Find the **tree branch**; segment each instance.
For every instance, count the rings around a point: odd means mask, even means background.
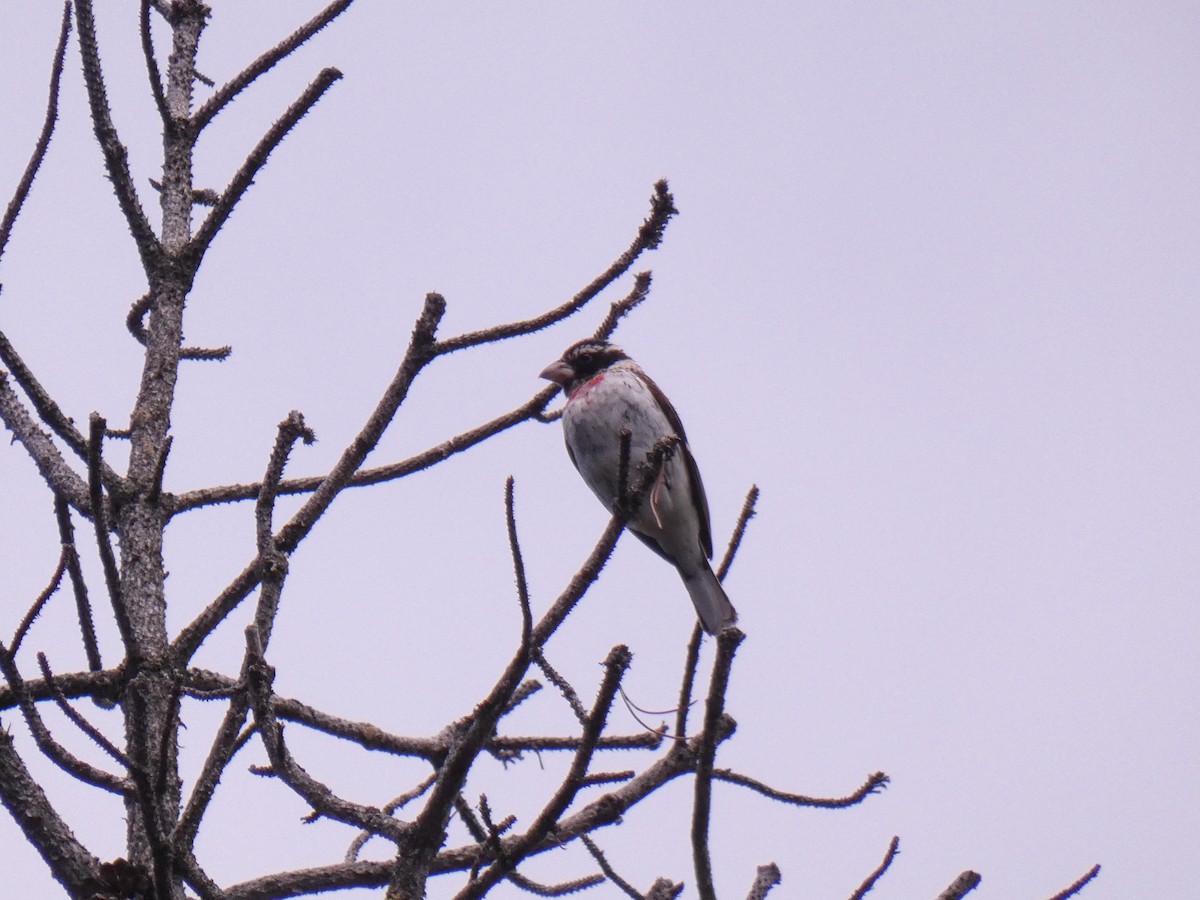
[[[49,97],[42,129],[34,150],[0,223],[0,258],[2,258],[14,224],[29,194],[38,171],[46,155],[57,119],[59,93],[66,49],[71,27],[71,5],[69,1],[64,4],[59,38],[53,60],[49,85]],[[11,365],[4,359],[6,365]]]
[[[654,187],[650,214],[644,221],[631,245],[602,273],[569,301],[543,314],[526,320],[494,326],[438,341],[437,350],[438,354],[446,354],[471,347],[536,332],[563,320],[579,310],[610,284],[626,272],[644,251],[657,248],[661,243],[667,223],[678,212],[666,180],[659,180]]]
[[[1099,875],[1102,866],[1096,864],[1086,873],[1082,877],[1062,891],[1049,898],[1049,900],[1066,900],[1077,895],[1084,887]]]
[[[21,443],[31,458],[43,480],[55,495],[61,497],[85,515],[92,515],[87,486],[66,462],[50,437],[40,429],[9,384],[6,372],[0,371],[0,418],[15,440]]]
[[[977,873],[969,870],[961,873],[949,887],[938,896],[937,900],[960,900],[978,886],[983,878]]]
[[[162,257],[162,247],[141,206],[128,164],[128,154],[113,123],[101,65],[93,15],[92,0],[76,0],[76,19],[78,25],[84,77],[95,135],[100,145],[108,174],[122,212],[133,236],[146,272],[157,271]]]
[[[336,0],[281,42],[263,54],[214,93],[196,112],[192,118],[192,124],[196,133],[201,132],[218,113],[256,80],[293,52],[330,23],[350,6],[353,0]]]
[[[250,153],[187,246],[186,253],[193,265],[197,265],[220,229],[229,217],[273,151],[334,83],[342,78],[342,73],[333,67],[322,70],[314,81],[271,127]]]
[[[720,735],[729,729],[729,723],[725,723],[724,702],[734,656],[745,635],[732,625],[717,636],[717,649],[705,712],[704,726],[698,745],[692,826],[693,861],[696,873],[698,894],[701,900],[716,900],[708,841],[714,758]]]
[[[862,900],[867,893],[871,891],[880,878],[887,872],[899,852],[899,840],[898,836],[893,836],[883,859],[879,866],[865,879],[849,898],[849,900]]]

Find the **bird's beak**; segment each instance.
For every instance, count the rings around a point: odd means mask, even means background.
[[[574,376],[574,370],[566,363],[560,359],[546,367],[539,375],[539,377],[553,382],[564,388],[571,380]]]

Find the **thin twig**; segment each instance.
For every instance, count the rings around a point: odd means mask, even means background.
[[[849,795],[839,798],[818,798],[776,790],[754,779],[727,769],[714,769],[712,774],[715,779],[748,788],[769,798],[787,804],[799,806],[832,809],[839,809],[859,804],[867,797],[885,788],[889,782],[889,777],[881,772],[874,773],[855,791]]]
[[[579,698],[577,693],[567,680],[549,663],[540,647],[534,652],[534,662],[543,672],[549,681],[557,687],[570,706],[578,721],[583,724],[586,720],[587,712]]]
[[[414,788],[399,795],[382,807],[382,811],[389,815],[393,815],[407,804],[423,795],[436,782],[436,772],[428,776]],[[371,831],[363,830],[357,835],[348,848],[344,858],[344,862],[351,863],[357,861],[358,855],[367,842],[375,835]]]
[[[728,573],[743,539],[749,522],[756,513],[756,506],[760,491],[756,485],[752,485],[747,494],[724,555],[716,573],[719,580],[723,581]]]
[[[100,769],[78,758],[55,740],[44,723],[30,694],[26,689],[14,658],[4,646],[0,643],[0,671],[4,676],[17,700],[18,704],[34,742],[45,756],[69,774],[81,781],[121,796],[126,796],[133,790],[130,782]]]
[[[604,854],[598,846],[587,834],[580,836],[581,841],[595,860],[607,879],[615,885],[633,900],[645,900],[644,896],[614,870]]]
[[[47,587],[37,596],[27,613],[18,626],[11,643],[11,653],[15,655],[29,629],[53,594],[58,590],[67,566],[68,551],[65,547],[60,550],[60,555],[54,572]]]
[[[514,480],[511,475],[506,479],[505,496],[506,526],[514,568],[522,621],[520,644],[523,651],[527,651],[530,643],[532,627],[532,617],[528,587],[524,564],[519,544],[515,518],[514,499]]]
[[[90,671],[99,672],[103,667],[94,626],[94,621],[86,584],[74,538],[74,529],[68,504],[60,497],[56,497],[54,503],[55,516],[58,525],[60,540],[65,558],[68,577],[71,582],[81,632],[81,636]]]
[[[634,286],[626,297],[612,303],[605,318],[595,331],[594,336],[597,340],[607,341],[615,331],[621,319],[643,302],[648,297],[652,279],[652,275],[648,270],[635,275]]]
[[[91,514],[88,486],[66,462],[49,435],[38,426],[16,393],[11,387],[6,373],[0,369],[0,420],[12,434],[14,439],[22,444],[37,468],[43,480],[55,495],[63,497],[75,508],[87,515]]]
[[[700,624],[697,620],[693,628],[686,652],[683,677],[680,690],[674,734],[677,739],[685,739],[687,732],[687,724],[689,711],[693,702],[692,697],[699,656],[699,651],[704,633]]]
[[[569,301],[541,315],[525,320],[478,330],[440,341],[437,348],[439,354],[446,354],[481,344],[493,342],[536,332],[563,320],[579,310],[610,284],[626,272],[644,251],[654,249],[660,245],[668,222],[678,212],[666,181],[661,179],[655,184],[651,202],[651,210],[630,246],[616,259],[612,265]]]
[[[883,859],[879,866],[865,879],[849,898],[849,900],[861,900],[867,893],[871,891],[878,881],[888,870],[899,852],[899,836],[893,836]]]
[[[404,841],[407,830],[402,824],[378,809],[351,802],[339,797],[329,788],[311,776],[294,761],[284,742],[282,729],[276,719],[270,703],[274,671],[264,660],[256,629],[251,625],[246,630],[249,685],[256,722],[272,766],[272,772],[312,806],[313,810],[323,816],[371,831],[396,843]]]
[[[969,870],[961,873],[949,887],[938,896],[937,900],[959,900],[975,889],[983,879],[980,874]]]
[[[202,258],[215,237],[245,193],[254,182],[254,178],[266,163],[270,155],[300,120],[343,75],[335,68],[325,68],[272,126],[253,149],[234,176],[187,246],[187,254],[195,265]]]
[[[711,858],[709,850],[709,827],[713,773],[713,763],[720,733],[725,730],[724,703],[734,656],[745,635],[740,630],[733,626],[723,630],[717,637],[717,648],[705,711],[704,724],[697,752],[694,799],[691,834],[698,895],[702,900],[715,900]]]
[[[121,594],[120,576],[110,540],[103,499],[103,488],[100,475],[102,456],[102,445],[106,427],[105,419],[94,412],[90,418],[88,465],[88,479],[94,531],[106,585],[120,634],[128,656],[134,662],[141,659],[141,650],[137,643],[125,604]]]
[[[281,42],[263,54],[214,93],[192,116],[192,126],[197,134],[227,105],[256,80],[293,52],[349,7],[353,0],[336,0]]]
[[[368,454],[376,445],[404,400],[413,381],[424,367],[434,358],[432,351],[437,327],[445,310],[445,300],[440,294],[427,294],[421,315],[417,319],[408,348],[395,376],[359,433],[347,446],[336,464],[317,489],[276,536],[276,546],[281,553],[290,554],[307,535],[344,488]],[[203,641],[261,580],[261,567],[254,561],[190,624],[183,629],[172,645],[172,651],[180,661],[186,662]]]
[[[531,419],[536,419],[558,391],[557,386],[551,386],[540,391],[524,404],[509,412],[402,461],[356,472],[347,482],[347,487],[367,486],[397,479],[422,471],[468,449],[506,430]],[[222,503],[255,499],[261,489],[261,482],[202,489],[181,494],[172,501],[172,514]],[[278,490],[279,495],[313,492],[325,482],[327,475],[281,481]]]
[[[60,711],[98,746],[113,759],[132,773],[134,767],[132,761],[101,732],[72,707],[66,697],[54,687],[54,677],[45,654],[40,652],[36,655],[45,683],[51,687],[53,698]]]
[[[143,55],[154,101],[164,128],[175,129],[174,121],[168,110],[160,72],[155,55],[150,16],[151,0],[141,0],[140,9],[140,30]]]
[[[84,77],[94,131],[102,151],[107,172],[123,215],[136,243],[144,267],[148,272],[157,270],[163,254],[162,247],[141,206],[128,163],[128,153],[113,123],[102,70],[93,14],[92,0],[75,0],[76,18],[78,25]]]
[[[58,42],[53,60],[49,85],[49,98],[41,132],[34,150],[0,223],[0,257],[2,257],[15,222],[29,194],[38,171],[46,155],[56,123],[62,71],[64,66],[66,48],[71,28],[71,4],[68,0],[64,5]]]
[[[781,882],[781,873],[776,863],[768,863],[757,868],[755,879],[747,896],[747,900],[764,900],[771,890]]]
[[[1096,864],[1086,873],[1082,877],[1062,891],[1049,898],[1049,900],[1068,900],[1068,898],[1076,896],[1084,887],[1099,875],[1101,868],[1100,864]]]
[[[255,510],[256,532],[256,545],[263,570],[259,597],[254,620],[264,652],[269,643],[288,566],[286,556],[278,549],[273,532],[273,516],[277,488],[292,448],[299,439],[309,446],[316,440],[315,435],[307,426],[301,413],[294,409],[278,426],[276,439],[263,480],[263,488],[259,495]]]

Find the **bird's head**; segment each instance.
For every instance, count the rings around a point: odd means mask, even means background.
[[[608,342],[594,338],[589,338],[577,342],[566,349],[561,358],[548,366],[540,373],[540,377],[551,381],[559,385],[567,397],[572,396],[578,387],[584,384],[616,362],[629,359],[626,353],[618,347]]]

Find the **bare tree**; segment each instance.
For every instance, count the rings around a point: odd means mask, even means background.
[[[548,611],[533,616],[519,542],[512,479],[505,489],[507,528],[517,586],[513,612],[520,622],[519,644],[471,713],[448,722],[434,738],[405,736],[319,709],[275,691],[270,645],[291,556],[346,488],[412,477],[521,423],[553,421],[554,386],[541,390],[519,406],[403,460],[364,467],[421,371],[449,354],[527,335],[560,323],[597,299],[660,242],[676,210],[666,182],[655,184],[649,213],[625,252],[572,298],[530,318],[452,336],[440,334],[446,299],[426,295],[398,369],[365,422],[326,475],[314,478],[284,477],[293,446],[314,438],[301,413],[292,411],[280,423],[260,481],[173,492],[164,489],[178,374],[185,361],[222,361],[231,350],[188,346],[183,339],[184,304],[213,241],[281,141],[342,76],[324,68],[253,147],[223,190],[195,185],[192,165],[199,135],[249,86],[347,10],[352,0],[334,2],[223,85],[209,90],[196,65],[198,44],[212,10],[196,0],[140,0],[143,57],[163,136],[157,229],[147,215],[108,102],[91,0],[65,5],[43,130],[0,224],[0,256],[51,142],[64,63],[74,23],[91,117],[106,173],[145,270],[145,289],[125,321],[142,348],[142,377],[134,405],[116,426],[94,412],[85,431],[67,416],[5,334],[0,337],[0,418],[36,465],[62,542],[58,565],[0,650],[0,711],[13,710],[41,753],[78,782],[121,798],[126,820],[126,855],[106,862],[87,850],[35,778],[9,732],[0,729],[0,801],[71,898],[268,900],[352,887],[384,887],[389,898],[421,898],[433,876],[455,883],[458,898],[480,898],[505,882],[538,895],[559,895],[607,882],[630,898],[675,898],[684,886],[665,876],[644,890],[622,877],[600,847],[600,835],[677,777],[691,778],[694,796],[689,824],[696,893],[715,897],[709,839],[712,785],[722,781],[783,804],[831,809],[856,805],[888,784],[878,772],[842,798],[817,798],[779,790],[715,763],[718,749],[736,730],[724,704],[742,633],[733,627],[719,635],[708,683],[697,686],[702,633],[697,626],[688,645],[673,726],[614,734],[609,719],[631,656],[620,644],[607,653],[597,684],[574,686],[549,661],[543,649],[594,583],[670,447],[660,445],[646,460],[626,459],[626,499]],[[347,848],[342,859],[224,886],[209,875],[196,841],[224,774],[250,742],[260,743],[271,764],[261,772],[302,798],[316,818],[343,824]],[[230,502],[253,502],[257,537],[244,569],[189,622],[169,633],[163,533],[173,516]],[[289,745],[284,725],[334,736],[352,753],[380,752],[423,762],[428,772],[395,796],[368,805],[341,796],[306,770]],[[508,763],[528,753],[567,755],[568,769],[527,822],[467,796],[468,779],[485,754]],[[34,622],[45,607],[69,594],[75,606],[87,671],[54,672],[47,653],[32,651]],[[506,733],[505,718],[542,689],[542,679],[552,685],[551,702],[567,704],[578,724],[570,734],[519,736]],[[254,604],[239,672],[218,673],[194,665],[196,651],[244,603]],[[182,772],[178,742],[191,700],[224,710],[199,770]],[[552,886],[533,882],[520,871],[529,858],[563,845],[578,847],[579,878]],[[627,295],[612,301],[597,334],[607,338],[649,294],[650,274],[641,272]],[[84,758],[50,730],[42,711],[51,704],[93,745]],[[92,601],[99,591],[121,638],[116,656],[97,640]],[[725,578],[753,512],[758,489],[751,488],[717,574]],[[81,700],[121,715],[125,738],[114,743],[93,723]],[[85,527],[103,574],[103,585],[86,583],[76,528]],[[777,866],[768,863],[746,880],[749,897],[762,898],[781,880]],[[151,18],[160,17],[172,35],[169,62],[160,71]],[[894,839],[882,863],[850,896],[863,897],[894,861],[899,843]],[[610,771],[601,762],[614,750],[636,753],[637,765]],[[359,853],[372,838],[391,844],[387,860],[362,860]],[[113,440],[128,441],[128,465],[119,472],[105,450]],[[297,512],[278,522],[276,500],[285,494],[305,497]],[[967,871],[941,897],[962,897],[981,880]],[[1057,897],[1072,896],[1098,873],[1095,868]],[[702,716],[689,718],[693,701],[703,698]]]

